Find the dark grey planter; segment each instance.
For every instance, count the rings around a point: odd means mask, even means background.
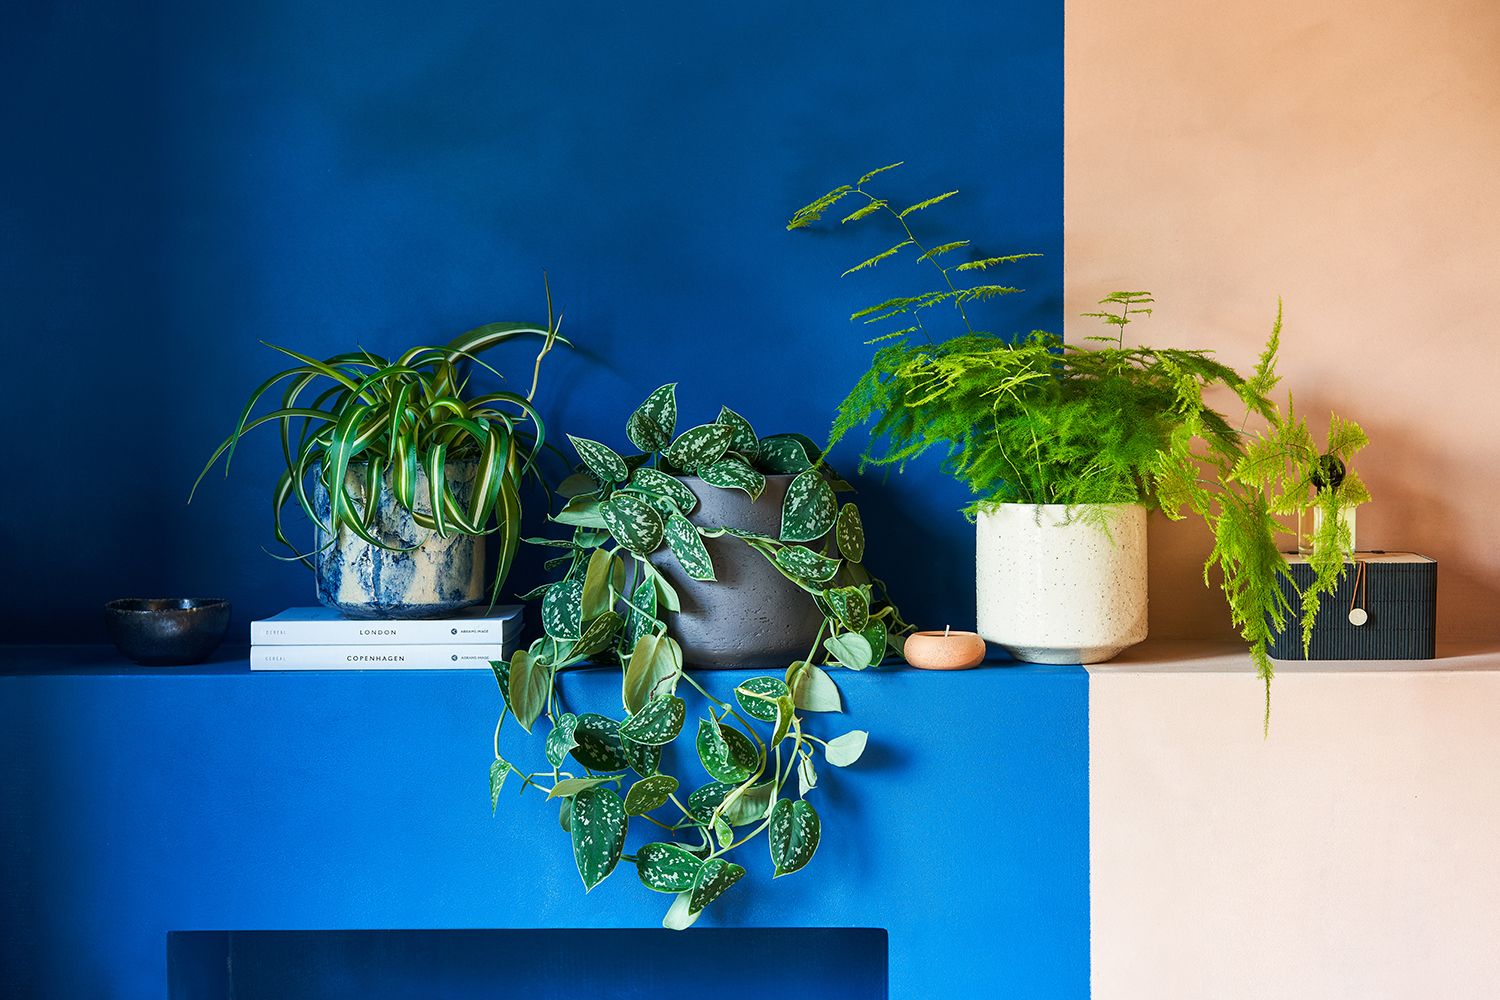
[[[484,601],[485,537],[451,533],[446,539],[414,522],[411,513],[397,503],[388,473],[380,484],[371,534],[394,548],[415,548],[410,551],[395,551],[371,545],[341,526],[332,545],[321,525],[329,520],[329,497],[320,480],[315,482],[313,504],[320,523],[316,531],[318,551],[314,558],[318,601],[346,616],[361,619],[411,619],[440,617]],[[478,468],[476,463],[450,463],[445,471],[452,491],[460,503],[467,505]],[[353,466],[345,477],[350,493],[361,510],[364,506],[367,487],[364,466]],[[420,513],[431,514],[430,491],[425,471],[418,471],[415,505]]]
[[[763,556],[738,539],[727,537],[703,539],[715,566],[716,581],[696,581],[686,575],[665,545],[650,558],[681,596],[681,611],[665,618],[671,634],[682,647],[685,663],[702,669],[785,666],[808,655],[823,618],[811,595],[782,576]],[[769,475],[765,490],[755,503],[741,490],[714,488],[696,477],[681,477],[700,501],[689,520],[702,528],[731,527],[779,536],[783,498],[794,476]]]

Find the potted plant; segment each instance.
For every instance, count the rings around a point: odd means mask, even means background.
[[[834,766],[851,765],[863,751],[868,734],[858,730],[826,741],[809,732],[802,713],[841,710],[838,688],[824,666],[861,670],[877,665],[909,630],[879,582],[864,569],[865,538],[857,507],[836,496],[847,489],[806,438],[795,434],[759,437],[746,419],[725,407],[714,421],[678,432],[674,384],[655,390],[627,421],[627,436],[640,453],[623,455],[597,441],[571,437],[583,467],[561,487],[568,501],[555,520],[574,528],[571,538],[529,540],[561,550],[551,564],[562,576],[525,596],[540,601],[544,635],[495,669],[503,700],[490,775],[493,807],[509,773],[557,800],[584,888],[593,889],[625,859],[648,889],[675,895],[663,926],[683,929],[746,872],[734,859],[737,850],[764,833],[777,877],[805,866],[820,841],[820,819],[807,794],[818,784],[817,757]],[[616,715],[566,713],[554,689],[559,671],[586,660],[616,662],[622,672],[622,710]],[[780,655],[784,671],[743,679],[726,698],[715,697],[684,665],[718,666],[715,655],[758,664]],[[545,767],[526,770],[502,754],[502,727],[511,716],[528,732],[546,717]],[[703,775],[694,789],[668,770],[683,761],[663,752],[685,734]],[[652,838],[632,852],[624,851],[632,820]],[[691,725],[685,695],[702,707]],[[769,627],[744,627],[750,619],[771,619]],[[811,612],[789,605],[788,594]]]
[[[544,444],[544,423],[532,404],[543,359],[561,339],[551,318],[550,292],[548,326],[495,322],[469,331],[441,347],[415,346],[392,360],[361,349],[319,360],[283,347],[267,345],[298,363],[270,377],[252,392],[233,431],[212,453],[193,489],[222,457],[226,476],[242,435],[260,426],[277,427],[286,464],[272,493],[275,539],[294,553],[289,558],[314,569],[318,601],[353,618],[411,618],[440,616],[485,600],[486,538],[496,536],[500,547],[490,598],[493,603],[508,574],[521,534],[520,484]],[[479,355],[507,341],[533,336],[542,339],[526,396],[507,390],[469,392],[470,370],[474,365],[498,375]],[[287,539],[283,514],[290,507],[300,508],[316,527],[310,552]],[[278,406],[257,414],[258,403],[279,388]]]
[[[1155,508],[1175,519],[1194,512],[1212,527],[1216,543],[1204,572],[1217,565],[1233,619],[1270,691],[1269,629],[1286,614],[1277,579],[1289,573],[1276,538],[1286,530],[1276,517],[1312,503],[1308,488],[1319,468],[1318,455],[1299,446],[1306,427],[1271,402],[1281,324],[1280,310],[1255,372],[1247,379],[1203,351],[1127,346],[1125,328],[1152,309],[1148,292],[1117,292],[1105,298],[1097,314],[1114,332],[1078,346],[1041,330],[1015,340],[976,331],[968,314],[976,303],[1017,293],[1018,287],[984,281],[985,272],[1035,256],[972,257],[969,239],[931,245],[917,236],[912,217],[956,195],[952,190],[901,208],[871,189],[873,179],[901,164],[891,164],[831,191],[795,213],[787,228],[809,228],[837,205],[852,208],[841,221],[886,220],[897,242],[845,271],[847,276],[901,255],[930,270],[934,287],[857,310],[850,319],[897,328],[873,339],[881,343],[869,367],[839,407],[830,442],[872,423],[862,462],[898,466],[936,447],[945,455],[945,469],[968,486],[975,498],[964,511],[978,524],[977,592],[980,633],[1027,659],[1082,662],[1107,658],[1145,637],[1145,518]],[[1260,438],[1249,437],[1204,398],[1212,385],[1231,389],[1247,412],[1267,424]],[[1303,610],[1335,586],[1344,561],[1341,557],[1322,561]],[[962,332],[939,340],[930,329],[944,312],[957,319]],[[1273,455],[1283,462],[1275,474],[1264,457]]]

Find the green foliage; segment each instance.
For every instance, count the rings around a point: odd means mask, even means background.
[[[243,434],[267,424],[278,428],[285,467],[272,492],[274,539],[294,553],[291,559],[312,567],[311,555],[288,540],[283,526],[286,509],[297,506],[326,533],[330,547],[344,530],[373,546],[392,549],[371,527],[372,510],[349,489],[351,478],[373,485],[388,480],[394,497],[419,526],[437,534],[498,535],[501,551],[491,597],[498,597],[520,540],[520,484],[545,444],[545,425],[532,403],[543,359],[562,339],[552,314],[549,290],[547,326],[494,322],[467,332],[443,347],[415,346],[392,360],[360,349],[320,361],[287,348],[266,345],[299,363],[268,378],[251,393],[231,434],[214,451],[195,482],[192,492],[222,457],[226,476]],[[477,395],[467,393],[470,364],[499,375],[478,355],[509,340],[530,336],[542,338],[527,395],[501,390]],[[446,481],[445,466],[454,462],[475,462],[478,468],[469,504],[460,503]],[[318,518],[307,485],[316,476],[330,496],[329,522]],[[278,406],[257,414],[257,405],[280,387]],[[418,499],[419,469],[428,478],[429,494]]]
[[[768,835],[776,875],[794,873],[811,858],[821,832],[818,814],[803,797],[817,782],[812,756],[822,747],[830,764],[847,767],[862,753],[868,735],[857,731],[825,743],[805,731],[802,712],[841,712],[839,689],[823,666],[872,667],[897,650],[910,628],[862,563],[866,540],[857,507],[838,498],[850,488],[827,466],[813,441],[797,434],[760,437],[744,417],[724,407],[715,421],[678,433],[674,384],[656,389],[627,421],[627,437],[644,452],[623,456],[601,442],[572,438],[581,463],[564,509],[553,519],[574,528],[571,540],[529,540],[563,550],[561,577],[538,592],[545,636],[494,669],[504,704],[496,731],[495,758],[500,761],[500,731],[510,714],[527,729],[547,718],[546,769],[524,776],[521,785],[574,801],[562,814],[586,888],[599,884],[621,859],[634,863],[646,888],[678,894],[662,924],[683,929],[745,873],[727,856],[757,836]],[[724,701],[683,670],[682,651],[670,633],[670,612],[681,606],[674,588],[650,559],[673,558],[693,580],[714,580],[712,557],[703,540],[718,538],[750,547],[815,601],[825,617],[806,657],[789,665],[783,676],[749,677]],[[795,475],[782,507],[781,529],[775,538],[725,525],[698,525],[688,517],[699,505],[694,489],[739,489],[757,501],[768,475]],[[587,659],[616,662],[621,668],[621,716],[573,715],[560,707],[555,678],[562,669]],[[660,772],[665,747],[684,743],[709,781],[680,798],[678,776]],[[630,826],[651,823],[653,840],[631,856],[622,849]],[[689,690],[706,704],[694,723],[687,724]],[[617,790],[629,770],[639,776],[621,798]]]
[[[1113,333],[1078,345],[1041,330],[1011,340],[975,330],[964,305],[1019,291],[999,284],[961,285],[958,278],[1035,256],[1020,254],[959,260],[968,239],[927,247],[906,218],[950,198],[955,191],[922,200],[900,213],[865,186],[893,163],[825,195],[794,214],[788,229],[810,228],[835,204],[849,198],[860,204],[841,224],[868,219],[894,222],[902,243],[845,271],[850,275],[912,246],[916,263],[936,270],[936,288],[880,301],[852,313],[853,322],[902,327],[873,339],[881,343],[868,368],[839,406],[828,445],[867,425],[870,439],[860,463],[901,468],[931,450],[942,455],[944,469],[971,489],[966,514],[1003,503],[1089,505],[1128,503],[1158,508],[1171,518],[1198,515],[1214,532],[1215,547],[1204,569],[1206,583],[1217,568],[1233,622],[1245,639],[1268,694],[1273,670],[1266,648],[1287,623],[1288,606],[1277,581],[1291,576],[1278,540],[1288,532],[1278,517],[1299,515],[1315,503],[1324,510],[1323,528],[1310,559],[1316,580],[1302,595],[1304,652],[1321,597],[1334,592],[1350,552],[1348,529],[1337,513],[1369,499],[1367,490],[1345,462],[1367,439],[1356,424],[1333,415],[1326,449],[1319,451],[1304,421],[1272,402],[1281,327],[1281,310],[1253,374],[1246,379],[1205,351],[1126,346],[1126,327],[1152,312],[1153,297],[1146,291],[1115,291],[1100,301],[1101,311],[1084,314],[1101,320]],[[1232,390],[1246,413],[1239,427],[1205,400],[1215,386]],[[940,307],[950,309],[962,332],[938,342],[929,333]],[[1266,423],[1260,436],[1247,436],[1241,428],[1253,417]]]

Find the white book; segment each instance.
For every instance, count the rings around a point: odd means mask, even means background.
[[[491,644],[395,645],[359,645],[253,646],[250,652],[250,668],[257,671],[418,669],[491,669],[490,660],[508,660],[513,642]]]
[[[524,622],[521,606],[497,606],[492,609],[482,605],[441,619],[399,620],[360,620],[345,618],[335,610],[323,607],[290,609],[274,616],[251,622],[251,642],[253,646],[296,645],[352,646],[356,645],[497,644],[515,640]]]

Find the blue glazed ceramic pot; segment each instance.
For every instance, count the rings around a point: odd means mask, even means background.
[[[315,482],[313,505],[319,521],[314,559],[318,601],[352,618],[375,619],[439,617],[474,605],[485,599],[484,579],[486,546],[484,537],[456,534],[445,538],[417,524],[410,513],[397,503],[388,473],[378,485],[371,533],[393,548],[374,547],[341,526],[332,544],[322,525],[329,522],[330,500],[321,481]],[[451,463],[445,470],[450,489],[461,505],[467,506],[478,466],[471,463]],[[364,510],[369,491],[364,467],[350,468],[345,482],[358,510]],[[430,492],[425,472],[418,471],[415,507],[420,514],[431,515]]]

